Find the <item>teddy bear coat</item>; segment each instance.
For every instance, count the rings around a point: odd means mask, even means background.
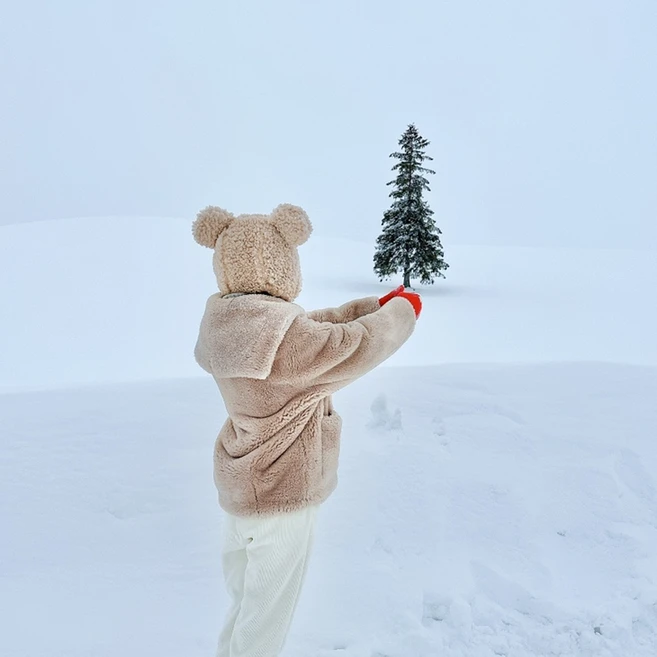
[[[376,297],[360,299],[336,308],[307,313],[296,304],[268,294],[215,294],[208,299],[194,354],[197,362],[214,377],[224,400],[228,417],[216,440],[214,451],[214,477],[222,508],[235,516],[267,515],[288,512],[324,502],[336,488],[342,421],[332,404],[332,394],[364,375],[396,352],[412,334],[416,321],[414,309],[405,299],[394,298],[381,308]]]

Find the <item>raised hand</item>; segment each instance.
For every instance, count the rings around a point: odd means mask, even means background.
[[[400,286],[383,297],[379,299],[380,307],[384,306],[387,302],[396,297],[401,295],[405,290],[404,284]]]
[[[409,301],[415,310],[416,318],[419,318],[422,310],[422,303],[420,295],[413,292],[409,292],[403,291],[397,295],[396,295]]]

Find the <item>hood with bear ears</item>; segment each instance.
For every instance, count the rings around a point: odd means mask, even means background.
[[[302,280],[297,247],[306,242],[313,230],[307,214],[300,208],[289,204],[281,204],[269,215],[256,214],[235,216],[217,206],[210,206],[200,211],[193,225],[193,237],[201,245],[214,249],[213,266],[221,295],[238,293],[250,294],[265,293],[292,303],[301,292]]]

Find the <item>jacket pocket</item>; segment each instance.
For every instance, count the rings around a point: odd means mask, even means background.
[[[324,405],[325,413],[325,417],[327,416],[329,417],[334,415],[335,414],[335,410],[333,404],[332,396],[327,396],[325,399],[325,407]]]
[[[333,409],[330,414],[323,417],[321,424],[322,462],[322,472],[323,480],[335,476],[338,466],[340,447],[340,440],[342,424],[342,419]]]

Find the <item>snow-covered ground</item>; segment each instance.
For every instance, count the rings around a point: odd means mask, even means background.
[[[323,509],[309,577],[285,657],[645,657],[657,655],[657,313],[653,302],[657,265],[653,253],[465,248],[450,248],[450,279],[424,292],[425,310],[413,339],[391,362],[337,395],[336,404],[345,420],[339,488]],[[9,657],[212,656],[225,605],[219,559],[220,517],[211,475],[212,443],[225,414],[215,384],[196,370],[190,355],[205,297],[214,290],[209,253],[192,243],[188,223],[172,220],[112,219],[0,227],[0,303],[4,309],[0,338],[0,542],[0,655]],[[372,278],[370,245],[316,239],[302,249],[307,281],[301,304],[315,308],[388,289]]]

